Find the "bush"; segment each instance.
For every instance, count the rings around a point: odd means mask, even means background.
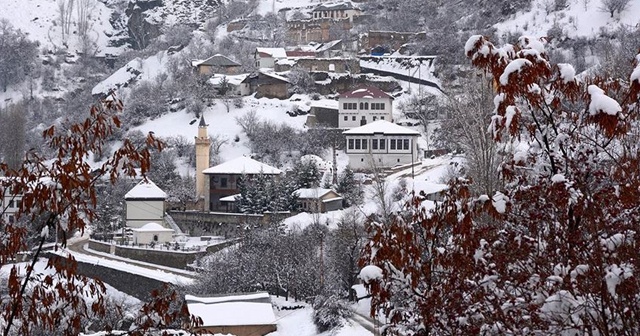
[[[348,306],[348,302],[337,295],[334,294],[326,297],[321,295],[317,296],[313,306],[314,310],[313,315],[313,320],[319,332],[323,332],[343,326],[346,319],[351,317],[353,313]]]

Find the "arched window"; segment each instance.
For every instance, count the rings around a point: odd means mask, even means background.
[[[154,235],[153,237],[153,241],[156,242],[159,240],[158,235]]]

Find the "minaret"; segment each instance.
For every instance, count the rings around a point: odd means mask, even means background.
[[[211,141],[208,135],[207,126],[208,126],[205,122],[203,115],[201,116],[198,128],[198,135],[195,139],[196,163],[196,195],[198,201],[205,196],[205,192],[208,188],[205,187],[205,177],[202,170],[209,168],[210,160],[210,155],[209,157]]]

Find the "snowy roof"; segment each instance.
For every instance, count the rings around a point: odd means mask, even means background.
[[[222,202],[235,202],[237,198],[238,198],[242,195],[240,194],[236,194],[232,195],[220,198],[219,201]]]
[[[252,294],[212,297],[203,298],[190,295],[185,295],[185,299],[190,314],[201,317],[203,323],[201,327],[220,326],[263,325],[272,325],[276,324],[276,320],[268,293],[256,293]]]
[[[316,107],[323,108],[339,110],[339,102],[335,100],[327,99],[320,99],[322,100],[315,101],[311,101],[311,107]]]
[[[299,198],[312,199],[320,198],[325,195],[333,191],[331,189],[321,188],[302,188],[295,191],[293,193],[297,193]]]
[[[341,2],[343,3],[324,4],[320,5],[314,9],[312,10],[315,11],[325,11],[340,10],[344,10],[355,9],[353,5],[349,2]]]
[[[161,189],[154,184],[151,180],[147,179],[140,182],[133,188],[125,194],[125,200],[134,199],[161,199],[163,200],[167,198],[167,194]]]
[[[395,135],[419,135],[419,132],[390,122],[385,120],[378,120],[359,127],[348,130],[343,132],[343,134],[348,135],[374,134]]]
[[[232,66],[240,66],[242,65],[238,63],[225,56],[220,54],[216,54],[216,55],[210,57],[210,58],[203,60],[196,60],[192,61],[192,66],[206,65],[213,66],[225,67]]]
[[[150,222],[139,228],[132,229],[132,231],[141,232],[158,232],[169,231],[173,232],[175,230],[167,228],[166,228],[159,224],[154,222]]]
[[[340,94],[339,98],[386,98],[393,99],[393,97],[381,90],[375,87],[361,87],[354,90],[348,91]]]
[[[209,174],[266,174],[279,175],[282,171],[274,167],[262,163],[248,157],[242,156],[215,166],[205,169],[202,173]]]
[[[279,80],[284,82],[289,83],[289,81],[288,79],[273,72],[269,71],[266,69],[260,69],[259,72],[265,75]]]
[[[239,85],[247,78],[248,74],[233,75],[229,75],[215,74],[209,79],[209,83],[213,85],[214,86],[219,86],[221,83],[222,79],[226,77],[227,81],[230,85],[238,86]]]
[[[257,53],[266,55],[275,58],[285,58],[287,57],[286,52],[284,48],[269,48],[257,47],[256,50]]]

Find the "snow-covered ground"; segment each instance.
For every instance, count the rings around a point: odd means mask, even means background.
[[[59,20],[58,1],[26,0],[1,0],[0,5],[0,19],[6,19],[15,27],[27,33],[29,39],[39,42],[41,46],[48,50],[55,50],[63,47],[62,41],[61,26]],[[91,8],[90,12],[90,39],[95,42],[98,51],[104,53],[118,54],[121,50],[108,47],[109,35],[113,34],[114,30],[109,21],[112,11],[104,3],[97,0],[90,0],[88,3]],[[71,25],[71,34],[66,42],[69,51],[74,52],[82,50],[81,43],[76,32],[76,25]],[[73,8],[71,15],[73,22],[77,21],[77,9]]]
[[[542,0],[533,0],[530,8],[525,8],[509,19],[495,25],[501,35],[507,32],[521,32],[527,35],[538,37],[546,36],[549,29],[556,25],[562,29],[567,36],[572,37],[582,36],[587,37],[597,36],[601,29],[613,30],[622,25],[636,27],[640,22],[640,1],[635,0],[629,1],[629,8],[620,14],[616,13],[613,17],[602,9],[601,0],[567,0],[568,5],[565,9],[547,14],[547,8],[554,5],[554,1]]]

